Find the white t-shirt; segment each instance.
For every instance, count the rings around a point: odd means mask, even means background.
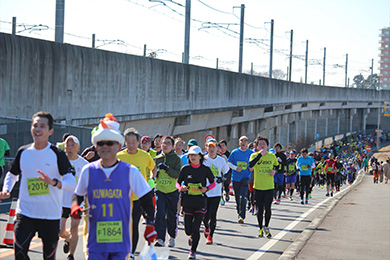
[[[209,167],[213,173],[215,181],[216,181],[217,177],[223,177],[223,174],[225,174],[229,171],[229,167],[226,161],[221,157],[217,155],[215,159],[210,158],[207,154],[203,163],[204,165]],[[206,193],[207,197],[217,197],[222,195],[222,183],[216,183],[216,186],[211,190],[207,192]],[[210,185],[210,184],[207,179],[207,186]]]
[[[19,197],[17,205],[16,213],[32,218],[54,220],[60,219],[62,214],[62,199],[64,190],[73,191],[76,185],[76,181],[72,173],[74,171],[65,153],[53,145],[49,143],[44,149],[38,150],[34,148],[33,144],[26,145],[19,148],[11,169],[7,174],[4,182],[3,189],[11,191],[16,181],[20,179]],[[42,171],[52,179],[55,178],[62,181],[62,189],[44,183],[36,177],[43,176],[37,170]]]
[[[75,170],[75,175],[77,183],[79,179],[81,174],[82,169],[85,165],[89,163],[88,161],[83,158],[79,156],[78,157],[76,160],[70,160],[70,162],[73,166]],[[66,208],[70,208],[71,206],[72,201],[72,197],[74,193],[74,190],[70,191],[64,190],[63,195],[63,202],[62,206]]]

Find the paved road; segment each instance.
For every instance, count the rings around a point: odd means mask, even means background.
[[[326,208],[328,204],[348,189],[344,184],[342,191],[334,197],[330,198],[325,196],[325,191],[316,186],[313,191],[313,196],[308,205],[301,205],[298,197],[295,193],[293,202],[283,198],[281,204],[272,206],[273,213],[270,225],[273,238],[271,239],[257,237],[258,233],[257,219],[248,213],[244,224],[238,224],[234,200],[221,207],[218,213],[218,222],[213,245],[205,245],[205,239],[202,235],[198,250],[197,259],[248,259],[252,260],[259,259],[278,259],[283,253],[312,221]],[[183,227],[183,218],[180,217],[179,231],[175,247],[170,249],[170,255],[169,259],[186,259],[190,248],[187,244],[187,237],[184,232]],[[42,259],[40,239],[35,238],[31,248],[30,259]],[[8,214],[0,214],[0,234],[1,242],[4,235],[5,226],[8,218]],[[0,251],[0,259],[12,259],[13,250],[8,248],[2,248]],[[79,243],[74,259],[84,259],[84,255],[82,252],[82,238]],[[62,250],[63,241],[60,241],[57,253],[57,259],[67,259]],[[143,237],[138,245],[138,253],[142,249],[144,242]],[[82,229],[80,224],[80,238]]]

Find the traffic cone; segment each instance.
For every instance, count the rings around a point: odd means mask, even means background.
[[[229,195],[234,195],[234,190],[233,189],[232,182],[230,182],[229,187]]]
[[[6,227],[5,235],[3,240],[3,244],[9,245],[13,245],[13,234],[14,228],[15,212],[18,198],[13,198],[12,201],[10,210],[9,215],[8,221]]]

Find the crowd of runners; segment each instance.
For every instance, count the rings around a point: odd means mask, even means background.
[[[238,223],[244,223],[248,212],[257,217],[259,230],[256,236],[271,238],[272,204],[280,205],[283,198],[294,202],[294,191],[299,197],[296,202],[303,205],[309,204],[313,188],[324,189],[324,196],[334,196],[342,185],[351,185],[356,178],[359,170],[372,171],[375,183],[388,182],[389,174],[389,160],[384,162],[368,157],[368,148],[376,145],[372,135],[351,135],[311,153],[307,148],[286,150],[280,143],[270,144],[266,136],[258,136],[253,142],[243,135],[238,140],[238,147],[230,152],[226,149],[229,144],[224,140],[217,141],[212,135],[205,138],[205,147],[200,147],[195,139],[185,140],[157,133],[153,138],[141,135],[135,128],[126,129],[123,134],[119,130],[119,124],[113,115],[108,114],[92,132],[91,140],[92,144],[79,155],[81,141],[73,134],[65,134],[62,142],[56,146],[49,143],[49,138],[53,133],[53,118],[48,112],[38,112],[32,117],[31,132],[34,142],[19,148],[11,168],[5,177],[0,199],[7,199],[16,182],[20,180],[19,200],[17,206],[14,233],[15,259],[28,259],[28,252],[31,241],[36,232],[43,241],[43,259],[55,259],[59,236],[64,239],[63,250],[69,260],[73,260],[78,240],[79,219],[84,218],[84,246],[87,259],[134,259],[139,239],[139,227],[141,219],[145,225],[144,238],[156,247],[175,247],[179,215],[183,216],[185,233],[188,237],[189,251],[188,259],[195,259],[201,236],[205,237],[207,246],[214,243],[214,234],[217,230],[217,210],[234,196]],[[70,218],[70,232],[66,232],[66,220]],[[385,133],[383,138],[387,139],[389,135]]]

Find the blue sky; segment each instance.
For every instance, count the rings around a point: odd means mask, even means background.
[[[348,52],[348,75],[351,85],[353,76],[362,73],[366,78],[370,73],[371,59],[374,59],[374,73],[378,73],[379,36],[381,28],[390,27],[390,0],[263,0],[192,0],[190,56],[190,64],[214,68],[218,57],[220,68],[234,71],[238,70],[239,39],[238,35],[239,29],[240,5],[245,3],[245,15],[243,72],[250,71],[252,62],[256,72],[267,72],[269,68],[269,53],[270,21],[274,18],[274,50],[273,69],[279,69],[286,73],[289,63],[290,29],[294,30],[293,63],[292,80],[298,82],[304,78],[305,43],[309,40],[309,56],[308,81],[317,84],[322,77],[324,47],[326,47],[326,85],[344,86],[345,76],[345,57]],[[156,52],[159,59],[181,62],[182,53],[184,49],[184,10],[185,0],[165,1],[130,0],[65,0],[65,43],[91,47],[92,33],[96,34],[98,48],[138,55],[142,55],[144,43],[148,52]],[[54,40],[55,16],[55,0],[0,0],[0,32],[10,33],[12,17],[16,15],[18,25],[17,30],[19,35],[49,40]],[[36,30],[29,30],[33,25]]]

